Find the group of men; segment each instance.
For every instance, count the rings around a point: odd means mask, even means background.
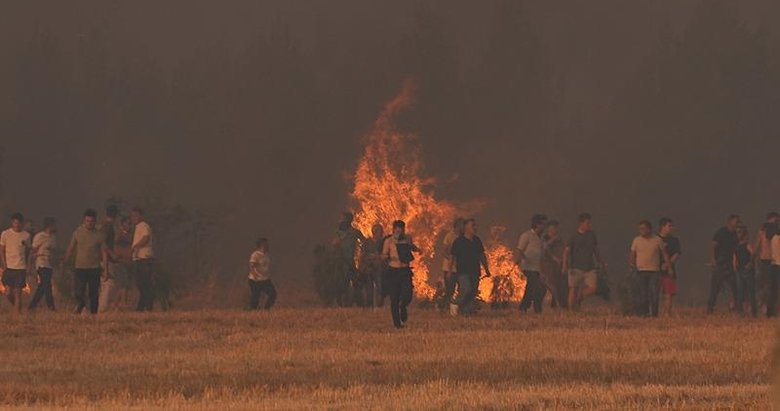
[[[140,311],[152,311],[154,297],[154,259],[152,231],[140,208],[134,208],[128,217],[120,217],[117,206],[108,206],[103,223],[97,224],[97,212],[93,209],[88,209],[84,212],[81,224],[74,231],[66,251],[59,265],[59,272],[65,272],[65,265],[73,263],[73,292],[76,302],[75,313],[82,313],[86,307],[93,314],[117,308],[121,302],[116,291],[122,291],[125,302],[133,279],[137,285],[139,297],[136,309]],[[0,234],[0,292],[4,292],[17,313],[22,313],[24,292],[30,290],[29,281],[34,278],[37,287],[28,308],[29,312],[35,310],[41,299],[45,299],[48,308],[54,312],[55,306],[52,284],[57,253],[57,224],[54,218],[48,217],[43,220],[43,230],[35,234],[32,224],[20,213],[15,213],[11,218],[11,226]]]

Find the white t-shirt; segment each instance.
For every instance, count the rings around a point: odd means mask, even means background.
[[[5,246],[6,250],[5,249],[6,268],[14,270],[27,270],[26,252],[30,247],[30,235],[28,232],[24,231],[17,232],[10,228],[0,233],[0,246]]]
[[[249,262],[249,279],[255,281],[264,281],[270,279],[270,257],[262,251],[256,250],[251,254]]]
[[[134,250],[132,258],[135,261],[140,260],[149,259],[154,257],[153,248],[153,241],[152,231],[148,223],[142,221],[135,226],[132,244],[134,248],[145,236],[149,236],[149,240],[144,246]]]
[[[660,264],[662,259],[662,252],[665,245],[662,239],[658,236],[654,236],[647,238],[642,236],[638,236],[633,239],[631,250],[636,253],[636,267],[638,271],[646,271],[657,272],[661,270]]]
[[[52,268],[52,264],[51,259],[56,248],[56,236],[43,231],[34,236],[32,243],[32,248],[37,249],[35,265],[35,268]]]
[[[521,263],[521,269],[525,271],[541,272],[541,261],[543,253],[543,242],[538,234],[531,229],[520,235],[518,242],[517,249],[523,252],[524,258]]]

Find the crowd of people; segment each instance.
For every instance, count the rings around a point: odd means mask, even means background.
[[[127,302],[133,282],[138,290],[137,311],[151,311],[155,300],[154,252],[152,231],[140,208],[134,208],[128,216],[121,216],[117,207],[108,206],[102,222],[98,223],[97,212],[91,208],[84,212],[82,222],[73,233],[59,268],[64,273],[66,265],[72,266],[76,314],[86,309],[93,314],[116,309]],[[578,311],[586,299],[598,294],[605,281],[605,267],[589,213],[579,215],[576,231],[565,240],[560,233],[558,222],[540,214],[531,217],[530,228],[519,236],[514,257],[526,281],[519,310],[541,313],[546,299],[554,307]],[[711,283],[706,312],[713,313],[722,288],[726,285],[731,291],[730,310],[756,317],[761,313],[769,317],[776,317],[780,282],[780,214],[771,211],[752,242],[747,228],[736,215],[731,215],[713,237],[711,248]],[[391,234],[385,235],[382,225],[374,224],[371,237],[366,237],[353,225],[353,214],[346,212],[337,228],[334,244],[346,265],[345,284],[349,294],[362,293],[364,305],[378,308],[389,297],[393,325],[401,329],[408,320],[408,307],[413,298],[413,267],[416,253],[420,252],[402,221],[393,221]],[[45,217],[41,231],[35,232],[32,221],[15,212],[9,228],[0,233],[0,289],[19,314],[23,309],[23,296],[31,290],[28,280],[34,278],[37,286],[27,309],[33,311],[43,299],[50,310],[55,310],[53,282],[57,224],[54,218]],[[682,254],[680,240],[673,234],[674,224],[670,218],[661,218],[655,232],[650,221],[639,221],[637,236],[631,241],[628,261],[631,271],[627,287],[634,297],[632,313],[641,316],[670,315],[677,291],[678,262]],[[491,276],[489,262],[474,219],[457,218],[442,240],[442,300],[452,316],[471,315],[477,311],[480,279]],[[249,309],[269,309],[276,303],[277,291],[272,281],[269,240],[261,237],[249,257]]]
[[[73,279],[73,295],[76,301],[75,312],[80,314],[86,309],[93,314],[115,309],[122,304],[126,304],[134,280],[138,290],[138,301],[136,307],[137,311],[152,311],[154,299],[154,251],[152,229],[146,221],[142,209],[134,207],[129,216],[120,216],[117,206],[110,206],[106,209],[104,221],[98,223],[97,211],[88,208],[83,214],[81,223],[73,233],[66,251],[59,265],[60,272],[65,272],[66,266],[72,267]],[[26,220],[20,212],[11,216],[11,226],[0,234],[0,291],[5,294],[17,313],[23,312],[23,297],[31,288],[28,280],[35,279],[37,286],[28,307],[29,312],[35,310],[43,298],[49,310],[56,311],[53,289],[54,264],[57,241],[57,221],[50,216],[43,220],[43,229],[36,234],[32,220]]]
[[[606,265],[599,250],[599,245],[590,214],[582,213],[578,218],[577,230],[565,240],[559,230],[559,223],[540,214],[531,217],[531,227],[520,235],[515,252],[516,261],[526,281],[525,291],[519,305],[520,311],[541,313],[545,302],[549,300],[551,306],[575,311],[580,309],[584,300],[607,291]],[[751,242],[747,228],[736,215],[729,216],[724,226],[717,230],[711,244],[711,282],[707,313],[713,313],[723,285],[731,289],[730,311],[757,317],[761,311],[768,317],[776,317],[780,279],[780,215],[772,211],[760,229],[755,241]],[[380,307],[385,297],[389,297],[393,324],[400,329],[408,319],[407,307],[412,298],[414,253],[420,251],[406,232],[404,221],[394,221],[392,234],[385,236],[381,225],[374,225],[371,238],[366,238],[353,224],[353,214],[346,213],[338,227],[335,243],[348,263],[347,284],[352,291],[365,292],[369,306]],[[680,240],[674,235],[674,222],[669,218],[660,218],[656,232],[648,219],[639,222],[636,235],[630,243],[628,258],[630,273],[626,278],[626,292],[631,298],[627,314],[651,317],[671,315],[674,298],[678,292],[678,265],[682,252]],[[491,276],[489,262],[474,219],[457,218],[441,242],[443,304],[452,316],[470,315],[476,312],[481,278]]]

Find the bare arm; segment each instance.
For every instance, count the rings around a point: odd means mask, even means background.
[[[77,243],[75,239],[76,238],[72,239],[67,249],[64,257],[61,263],[63,267],[70,259],[75,249]]]
[[[629,254],[629,265],[632,269],[636,269],[636,264],[637,254],[635,250],[631,250]]]

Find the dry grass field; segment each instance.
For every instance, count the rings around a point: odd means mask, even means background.
[[[409,327],[399,331],[390,328],[389,312],[354,309],[281,309],[269,312],[216,311],[155,313],[151,314],[119,313],[94,317],[42,312],[15,318],[4,310],[0,340],[0,404],[6,407],[100,409],[522,409],[590,408],[605,409],[667,408],[684,409],[765,409],[769,408],[770,361],[775,335],[774,322],[725,316],[705,317],[698,311],[684,311],[677,318],[652,320],[620,317],[602,311],[576,314],[549,312],[539,316],[520,316],[515,310],[484,312],[477,317],[452,319],[434,310],[412,309]]]

